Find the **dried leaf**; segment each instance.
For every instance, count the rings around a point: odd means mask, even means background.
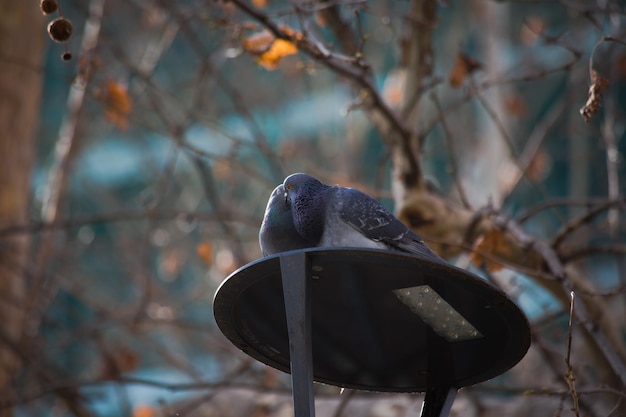
[[[386,79],[383,86],[382,94],[386,102],[390,105],[394,107],[401,105],[404,99],[406,72],[402,70],[397,70],[390,73]]]
[[[103,101],[105,108],[105,118],[110,122],[116,125],[119,129],[124,130],[128,127],[128,117],[132,110],[132,100],[125,86],[118,82],[112,80],[108,80],[105,85],[105,87],[96,95]]]
[[[216,179],[226,181],[233,176],[231,164],[228,159],[218,159],[213,162],[212,169],[213,173]]]
[[[135,351],[126,347],[119,347],[117,350],[104,353],[103,357],[104,361],[100,373],[101,378],[106,379],[113,379],[119,377],[120,374],[136,370],[140,363],[141,358]]]
[[[199,244],[196,249],[198,256],[204,261],[206,265],[211,266],[213,263],[213,247],[211,242],[207,241]]]
[[[526,171],[528,177],[534,181],[540,181],[546,178],[550,171],[552,167],[552,158],[544,149],[540,149],[542,150],[537,151],[531,160]]]
[[[133,417],[153,417],[157,415],[156,410],[153,406],[147,405],[140,405],[133,409],[132,416]]]
[[[291,41],[284,39],[277,39],[273,34],[268,31],[261,31],[243,40],[243,48],[249,53],[256,56],[258,64],[268,70],[273,70],[277,68],[278,64],[284,57],[298,53],[297,46]],[[280,28],[286,35],[296,40],[301,39],[302,34],[288,27],[284,26]]]
[[[450,84],[454,88],[459,88],[464,82],[467,76],[477,70],[482,68],[482,65],[477,61],[471,58],[465,54],[461,52],[459,52],[456,57],[455,62],[450,72],[449,79]]]
[[[524,117],[527,113],[527,109],[526,104],[521,96],[514,94],[510,94],[505,98],[504,102],[505,108],[510,115],[520,118]]]
[[[163,275],[163,279],[167,281],[175,280],[179,273],[185,262],[185,257],[183,252],[181,249],[174,247],[169,247],[164,249],[163,253],[160,259],[160,264]]]
[[[271,32],[265,30],[250,36],[243,40],[243,48],[248,52],[255,55],[260,55],[269,50],[275,39],[275,38]]]
[[[135,351],[128,348],[119,348],[114,354],[114,359],[117,367],[121,373],[126,373],[135,370],[139,366],[140,360],[140,356]]]
[[[608,86],[608,80],[599,75],[595,70],[591,70],[591,85],[588,92],[588,99],[584,106],[580,109],[580,113],[586,123],[597,113],[600,107],[603,92]]]
[[[508,257],[512,255],[513,251],[504,234],[499,229],[493,229],[480,237],[476,242],[474,246],[474,251],[471,255],[471,260],[474,265],[478,267],[484,266],[488,271],[495,272],[504,268],[502,264],[484,256],[481,254],[488,254],[494,257]]]
[[[267,0],[252,0],[252,3],[255,7],[260,8],[265,8],[267,5]]]
[[[258,61],[259,65],[269,70],[275,69],[280,61],[285,57],[291,55],[296,54],[298,51],[297,47],[292,43],[288,41],[281,39],[276,39],[269,50],[259,56]]]
[[[327,25],[327,21],[326,20],[325,15],[322,11],[318,11],[315,15],[315,23],[320,27],[324,27]]]

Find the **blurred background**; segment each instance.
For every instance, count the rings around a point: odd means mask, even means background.
[[[0,1],[0,232],[0,416],[292,416],[289,377],[240,353],[219,331],[212,316],[212,299],[220,283],[234,270],[260,257],[258,230],[270,192],[290,172],[307,172],[330,184],[356,187],[379,199],[419,233],[447,260],[498,284],[524,309],[532,323],[533,344],[525,360],[497,379],[462,390],[451,413],[460,416],[624,415],[626,408],[626,248],[625,193],[626,61],[625,2],[604,0],[504,1],[243,0],[239,1],[91,0]],[[317,385],[318,416],[418,416],[422,396],[358,392]],[[571,326],[569,293],[580,295]]]

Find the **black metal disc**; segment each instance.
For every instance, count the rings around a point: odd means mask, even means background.
[[[508,370],[523,358],[530,345],[530,329],[525,315],[503,292],[473,274],[450,265],[390,251],[347,248],[314,248],[304,250],[310,265],[306,278],[312,280],[312,336],[313,368],[316,381],[344,387],[368,390],[402,392],[424,392],[430,387],[444,385],[460,388],[490,379]],[[255,261],[241,268],[229,276],[216,292],[213,309],[217,324],[226,337],[240,349],[257,360],[285,372],[290,372],[289,343],[281,280],[280,258],[280,254]],[[468,322],[471,329],[449,330],[445,313],[457,324]],[[439,317],[444,329],[437,328],[430,316]],[[423,306],[421,301],[424,295],[433,297]]]

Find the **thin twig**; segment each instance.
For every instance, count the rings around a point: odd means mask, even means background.
[[[574,314],[575,292],[571,290],[570,296],[571,298],[569,314],[569,321],[568,326],[569,330],[568,334],[567,351],[565,360],[566,364],[566,369],[565,378],[571,394],[573,402],[573,410],[576,416],[580,417],[579,401],[579,397],[576,391],[575,384],[575,378],[573,369],[571,365],[571,354],[573,326],[572,326]]]
[[[528,176],[528,171],[542,144],[548,135],[549,130],[553,127],[563,114],[569,103],[569,95],[565,95],[562,99],[552,106],[543,119],[536,123],[525,144],[519,155],[519,162],[518,164],[519,170],[514,181],[516,184],[523,178]],[[504,206],[509,197],[513,196],[513,192],[509,192],[503,199],[502,205]],[[514,185],[510,187],[511,191],[517,187]]]
[[[260,23],[277,38],[287,40],[297,45],[298,49],[339,75],[351,81],[361,88],[370,106],[378,111],[387,122],[390,128],[390,133],[395,133],[394,137],[398,138],[400,147],[405,151],[410,167],[411,175],[417,178],[421,178],[422,174],[418,160],[411,150],[410,144],[413,136],[411,131],[387,104],[379,93],[373,82],[369,66],[365,65],[360,57],[345,56],[329,51],[324,44],[309,37],[299,36],[284,30],[266,14],[252,7],[242,0],[229,0],[240,10]]]
[[[78,73],[70,89],[66,105],[67,111],[60,128],[58,140],[55,145],[55,156],[48,174],[49,180],[46,186],[46,194],[40,215],[44,221],[55,221],[63,188],[67,177],[71,153],[74,143],[79,118],[91,73],[89,62]],[[81,56],[88,57],[97,46],[103,13],[105,0],[92,0],[90,4],[89,17],[86,23],[80,50]]]
[[[189,222],[195,221],[208,222],[218,221],[225,217],[225,213],[218,211],[213,211],[209,213],[191,212],[172,210],[159,209],[157,210],[119,211],[88,216],[77,216],[66,219],[59,219],[54,222],[45,222],[41,221],[24,224],[11,225],[0,229],[0,238],[5,236],[36,233],[44,231],[63,230],[68,230],[90,225],[151,220],[173,220]],[[222,208],[228,211],[228,217],[232,220],[252,226],[258,226],[260,219],[245,212],[239,212],[231,206]]]
[[[262,154],[265,156],[274,178],[282,180],[284,176],[284,168],[282,163],[271,147],[267,138],[258,124],[252,115],[236,87],[232,83],[229,78],[224,76],[221,72],[216,70],[214,65],[208,57],[212,56],[198,36],[185,21],[185,17],[180,14],[176,8],[176,4],[168,1],[160,0],[159,3],[173,15],[177,20],[179,24],[180,30],[189,41],[192,48],[208,69],[216,80],[217,84],[228,96],[238,113],[243,116],[247,126],[252,134],[254,140]],[[280,30],[277,25],[275,30]]]
[[[518,83],[535,81],[539,78],[544,78],[551,74],[569,71],[574,65],[578,63],[579,57],[576,53],[573,59],[561,65],[548,69],[540,69],[533,73],[490,79],[475,84],[472,89],[467,90],[466,94],[458,99],[448,104],[444,110],[446,114],[458,109],[465,104],[473,100],[476,92],[484,92],[494,87]],[[440,121],[441,116],[437,115],[420,129],[419,136],[426,136]]]
[[[593,218],[612,207],[621,206],[626,202],[626,197],[621,199],[613,200],[607,200],[604,204],[600,204],[590,209],[582,215],[569,221],[561,230],[559,230],[553,238],[551,244],[552,247],[557,248],[561,245],[568,236],[583,225],[589,223]]]
[[[527,174],[527,166],[524,166],[516,149],[512,138],[509,134],[503,122],[495,110],[479,91],[475,91],[475,97],[485,110],[495,125],[508,149],[510,160],[522,174]],[[548,199],[549,195],[543,185],[526,175],[527,180],[531,183],[544,199]],[[472,90],[475,89],[472,82]],[[555,212],[558,216],[559,212]]]
[[[613,243],[615,244],[601,245],[586,247],[562,254],[561,258],[564,263],[568,263],[581,258],[601,254],[606,254],[618,256],[626,255],[626,244]]]
[[[605,107],[604,118],[601,130],[601,135],[605,145],[608,197],[611,199],[619,197],[620,188],[619,179],[619,150],[617,145],[616,130],[618,127],[615,119],[616,113],[616,102],[615,91],[614,93],[607,96]],[[618,231],[619,213],[616,208],[609,209],[607,218],[609,229],[614,237],[617,236]],[[600,43],[597,43],[593,50],[589,62],[590,77],[593,79],[593,58],[595,50]],[[601,42],[614,42],[626,46],[624,42],[608,36],[602,38]],[[611,74],[608,74],[609,79],[616,79],[617,71],[617,66],[612,66]]]
[[[578,207],[585,207],[590,208],[594,206],[606,204],[612,201],[605,198],[591,198],[578,199],[566,198],[558,198],[542,201],[528,208],[521,214],[517,216],[517,221],[522,223],[541,212],[542,211],[555,207],[565,206]],[[622,210],[626,209],[626,197],[614,202]]]
[[[626,387],[626,364],[610,340],[602,326],[598,326],[597,321],[593,319],[584,303],[572,303],[573,312],[577,320],[586,330],[610,366],[613,372],[621,384],[622,387]],[[574,284],[568,276],[564,276],[563,283],[564,290],[571,294],[574,290]]]
[[[458,169],[457,154],[456,143],[449,128],[445,115],[441,114],[443,111],[439,99],[435,93],[431,93],[430,97],[434,104],[436,109],[441,115],[441,122],[448,147],[448,153],[450,160],[450,172],[454,180],[460,198],[465,208],[470,209],[471,207],[462,182],[459,176]]]
[[[356,390],[352,389],[347,389],[349,390],[344,390],[341,394],[341,399],[336,409],[332,416],[333,417],[341,417],[350,400],[355,396]]]
[[[105,4],[105,0],[91,0],[89,8],[89,16],[85,24],[83,36],[80,48],[80,54],[85,60],[78,72],[70,89],[66,104],[66,112],[59,131],[59,136],[55,144],[54,157],[48,175],[49,179],[44,189],[45,194],[41,211],[41,217],[44,222],[51,223],[56,221],[68,178],[79,121],[79,117],[83,104],[91,74],[91,67],[90,56],[94,51],[98,43]],[[26,305],[24,316],[24,328],[29,330],[32,334],[36,334],[40,325],[42,315],[35,313],[45,311],[45,306],[49,301],[43,295],[46,268],[53,257],[56,249],[53,236],[43,236],[38,247],[32,286],[29,300]]]
[[[565,274],[563,266],[557,253],[553,250],[551,245],[541,239],[529,235],[516,221],[500,212],[493,213],[490,217],[495,224],[512,234],[522,247],[530,249],[541,255],[548,269],[553,276],[558,279],[563,278]]]

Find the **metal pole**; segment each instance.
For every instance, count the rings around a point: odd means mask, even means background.
[[[420,415],[420,417],[447,417],[449,414],[457,392],[457,388],[453,387],[436,387],[432,388],[429,388],[426,392]]]
[[[294,405],[295,417],[315,417],[313,386],[313,378],[311,332],[311,280],[308,275],[309,269],[307,254],[302,251],[280,256],[281,276],[283,289],[290,350],[290,364]]]

